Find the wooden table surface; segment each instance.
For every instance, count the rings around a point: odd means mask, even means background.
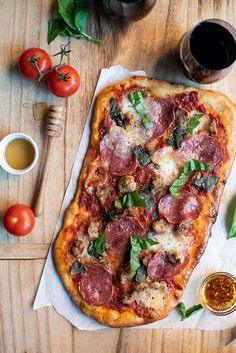
[[[62,136],[57,140],[48,181],[43,216],[37,220],[34,231],[30,236],[20,239],[8,235],[0,225],[0,353],[7,353],[47,353],[96,352],[139,353],[143,352],[158,353],[206,353],[236,352],[236,345],[226,346],[236,335],[236,328],[218,332],[206,332],[198,330],[135,330],[117,329],[95,332],[85,332],[77,330],[50,307],[32,311],[32,305],[54,230],[64,193],[70,178],[71,170],[100,69],[115,64],[120,64],[132,70],[143,69],[151,76],[172,82],[192,84],[183,75],[176,60],[175,53],[179,39],[184,32],[199,21],[208,18],[220,18],[228,21],[236,27],[236,0],[158,0],[152,13],[142,21],[128,25],[116,24],[103,17],[100,1],[91,1],[93,9],[93,16],[90,27],[92,33],[96,33],[104,39],[100,46],[83,41],[72,40],[70,46],[72,50],[68,62],[79,70],[82,82],[80,91],[68,100],[61,100],[50,95],[43,84],[27,81],[20,76],[16,65],[19,55],[24,49],[35,46],[43,48],[52,54],[57,52],[61,43],[65,43],[65,39],[59,39],[47,46],[47,20],[56,14],[54,0],[0,0],[0,49],[0,69],[1,99],[0,138],[11,132],[21,131],[32,136],[39,146],[40,160],[33,172],[20,177],[8,175],[0,169],[0,217],[9,206],[16,203],[31,204],[42,166],[45,147],[45,140],[43,132],[43,121],[36,121],[33,117],[32,108],[35,103],[64,103],[67,108],[67,117]],[[235,69],[226,79],[207,87],[226,93],[234,100],[236,90]]]

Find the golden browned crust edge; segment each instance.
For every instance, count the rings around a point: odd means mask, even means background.
[[[157,81],[151,78],[135,76],[129,79],[121,81],[104,89],[97,97],[92,125],[92,128],[89,146],[96,147],[99,143],[99,126],[103,118],[104,109],[108,104],[111,96],[114,96],[119,89],[128,89],[134,86],[139,86],[149,89],[154,96],[162,97],[171,96],[180,93],[195,91],[199,93],[200,101],[209,106],[213,113],[219,115],[222,123],[226,129],[228,136],[228,152],[229,156],[220,171],[220,176],[221,180],[226,180],[232,166],[234,157],[235,146],[233,134],[233,130],[236,124],[236,106],[229,98],[222,94],[214,91],[173,84],[162,81]],[[166,309],[156,315],[156,319],[141,318],[131,309],[123,312],[103,307],[96,307],[92,306],[83,300],[70,275],[70,265],[64,261],[67,253],[67,243],[73,238],[73,234],[66,228],[76,223],[76,216],[81,215],[78,203],[84,181],[86,178],[86,166],[91,162],[91,156],[88,149],[80,175],[77,192],[74,199],[66,212],[63,226],[54,244],[54,257],[57,270],[65,287],[76,305],[86,314],[102,324],[114,327],[122,327],[135,326],[145,324],[162,319],[167,316],[174,306],[173,304],[167,303]],[[184,270],[182,274],[178,276],[178,283],[185,286],[189,278],[191,273],[197,264],[204,250],[208,240],[213,222],[206,217],[211,208],[211,202],[216,212],[219,207],[220,200],[225,186],[221,183],[204,204],[204,206],[201,216],[194,223],[201,241],[197,248],[190,254],[191,260],[189,264]]]

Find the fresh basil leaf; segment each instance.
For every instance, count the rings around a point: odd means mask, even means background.
[[[177,123],[174,128],[172,136],[168,137],[166,141],[166,142],[174,148],[180,148],[183,141],[186,136],[186,132],[183,126],[179,123]]]
[[[186,319],[195,313],[203,309],[202,305],[201,304],[195,305],[187,309],[186,308],[184,303],[182,302],[180,302],[177,306],[178,309],[181,315],[181,321],[185,320]]]
[[[48,32],[47,41],[49,45],[56,37],[60,35],[65,31],[66,27],[66,25],[64,21],[62,20],[54,19],[48,21]]]
[[[61,16],[70,28],[76,29],[75,20],[74,15],[75,17],[75,14],[76,4],[74,0],[58,0],[58,11]]]
[[[153,195],[148,186],[149,185],[144,185],[139,193],[142,198],[144,199],[145,203],[145,208],[147,211],[154,207],[155,205],[154,199]]]
[[[195,305],[187,309],[185,314],[185,318],[187,318],[194,314],[195,313],[203,309],[202,305],[200,304],[196,305]]]
[[[84,265],[79,262],[80,261],[76,261],[72,264],[71,269],[71,273],[72,275],[84,272],[85,270],[85,269]]]
[[[156,243],[153,239],[149,238],[143,238],[136,236],[131,236],[130,240],[131,244],[130,260],[130,264],[131,268],[133,274],[135,274],[137,270],[140,266],[139,260],[139,256],[142,251],[145,250],[151,246],[156,244]]]
[[[195,116],[190,117],[189,121],[188,121],[186,129],[189,134],[193,134],[193,130],[200,124],[200,119],[205,115],[201,113],[198,113],[194,115]]]
[[[89,9],[88,0],[79,0],[78,2],[77,0],[77,5],[75,11],[75,24],[77,28],[79,31],[84,30],[87,24],[89,16]]]
[[[180,192],[181,187],[185,184],[187,178],[186,177],[196,170],[208,171],[212,171],[214,168],[213,166],[205,164],[205,163],[193,159],[186,163],[179,177],[174,181],[169,190],[173,197],[178,197]]]
[[[236,237],[236,208],[235,208],[233,220],[230,231],[227,237],[227,239],[234,238]]]
[[[135,192],[132,192],[122,196],[114,202],[114,206],[119,209],[131,207],[136,206],[134,207],[141,206],[146,207],[146,205],[145,200],[141,197],[139,193],[134,191]]]
[[[98,237],[99,238],[94,239],[90,242],[88,247],[87,249],[87,253],[91,256],[97,258],[98,258],[102,255],[105,250],[106,242],[106,238],[105,234],[103,234]]]
[[[123,119],[119,110],[118,107],[116,100],[112,97],[110,100],[110,113],[111,117],[116,123],[116,125],[121,127],[125,128],[126,126],[125,120]]]
[[[177,308],[179,311],[182,317],[182,320],[184,320],[186,312],[186,307],[184,303],[182,302],[180,302],[177,306]]]
[[[194,184],[199,188],[212,193],[216,186],[219,181],[219,177],[215,175],[212,176],[199,178],[200,179],[195,180]]]
[[[135,91],[137,92],[130,93],[128,96],[129,99],[132,105],[141,118],[142,125],[147,129],[151,129],[153,126],[153,124],[142,103],[143,97],[144,99],[147,95],[146,92],[142,91]]]
[[[198,160],[193,159],[186,163],[183,169],[182,173],[186,176],[190,175],[193,171],[197,170],[206,171],[211,171],[215,168],[214,167]]]
[[[134,148],[134,153],[140,165],[144,166],[145,167],[152,162],[151,161],[151,160],[148,154],[141,146],[138,146]]]
[[[110,0],[103,0],[103,3],[104,7],[109,9],[110,5]]]
[[[145,265],[141,264],[138,268],[136,272],[135,279],[134,277],[135,281],[136,282],[141,283],[146,281],[147,273],[147,267]]]

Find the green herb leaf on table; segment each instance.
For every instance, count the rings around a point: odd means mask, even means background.
[[[235,208],[233,220],[229,234],[228,233],[227,239],[234,238],[236,238],[236,208]]]
[[[155,203],[153,195],[151,191],[148,186],[149,185],[144,185],[139,193],[140,196],[144,199],[145,203],[145,209],[148,211],[155,206]]]
[[[190,117],[189,121],[188,121],[186,129],[189,134],[193,134],[193,130],[200,124],[200,120],[204,115],[205,114],[199,113],[195,114],[194,116]]]
[[[182,302],[180,302],[177,306],[178,309],[180,314],[181,314],[181,321],[185,320],[186,319],[195,313],[203,309],[202,305],[201,304],[195,305],[187,309],[186,308],[185,304]]]
[[[151,129],[153,126],[153,124],[151,120],[142,103],[143,98],[147,97],[147,96],[146,92],[142,91],[135,91],[137,92],[130,93],[128,96],[129,99],[132,105],[141,118],[142,125],[147,129]]]
[[[98,258],[102,255],[105,250],[106,244],[106,237],[104,233],[97,238],[92,240],[89,244],[88,249],[87,247],[87,252],[89,255],[93,257]]]
[[[219,177],[215,175],[212,176],[199,178],[200,179],[195,180],[194,184],[199,188],[209,192],[213,192],[213,191],[217,185],[217,184],[219,181]]]
[[[125,120],[122,117],[117,104],[116,100],[112,97],[110,100],[110,113],[111,117],[116,123],[116,125],[125,128],[126,126]]]
[[[89,15],[89,7],[88,0],[76,0],[78,1],[70,0],[58,0],[58,9],[61,19],[59,20],[50,20],[48,27],[48,43],[50,43],[59,35],[65,37],[73,37],[79,39],[84,39],[98,43],[102,41],[95,37],[90,35],[85,32],[85,28],[88,21]]]
[[[57,0],[58,2],[58,11],[61,16],[68,26],[74,29],[76,29],[75,20],[75,14],[76,4],[74,0]]]
[[[173,130],[173,134],[169,137],[167,138],[166,142],[174,148],[180,148],[183,141],[186,136],[186,132],[183,126],[179,123],[177,123],[174,128]]]
[[[140,146],[138,146],[134,148],[134,153],[140,165],[144,166],[145,167],[152,162],[151,161],[151,160],[148,153]]]
[[[75,10],[75,24],[78,30],[83,32],[88,22],[89,17],[89,13],[87,0],[80,0],[79,2],[78,0],[77,6]]]
[[[59,20],[55,19],[56,20],[49,20],[48,23],[48,34],[47,41],[49,45],[56,37],[60,35],[65,31],[66,27],[66,25],[63,20]]]
[[[130,263],[131,269],[133,274],[135,274],[138,268],[140,267],[139,256],[142,251],[145,250],[153,245],[158,244],[153,239],[149,238],[144,238],[136,236],[132,236],[130,239],[131,244],[130,259]]]
[[[110,0],[103,0],[103,4],[105,8],[109,8],[110,6]]]
[[[145,201],[143,197],[141,197],[139,193],[134,191],[135,192],[132,192],[122,196],[114,202],[114,206],[119,209],[131,207],[136,206],[134,207],[141,206],[146,207],[146,205]]]
[[[79,262],[80,261],[76,261],[72,264],[71,269],[71,273],[72,275],[84,272],[85,270],[85,269],[84,265]]]
[[[213,166],[209,165],[206,164],[197,160],[192,159],[187,163],[185,165],[179,177],[174,181],[169,190],[173,197],[178,197],[180,192],[181,187],[185,184],[187,178],[186,177],[196,170],[208,171],[212,171],[214,168]]]

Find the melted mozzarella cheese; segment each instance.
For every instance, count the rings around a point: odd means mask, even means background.
[[[158,283],[157,282],[155,287],[149,287],[143,290],[139,291],[134,291],[132,297],[136,300],[139,305],[145,308],[151,308],[156,310],[160,310],[164,308],[165,304],[166,293],[165,290],[165,286],[162,285]]]
[[[152,136],[153,132],[153,128],[151,129],[144,129],[141,124],[141,118],[134,108],[129,100],[127,95],[125,95],[122,100],[120,107],[122,115],[127,115],[129,118],[129,123],[124,130],[124,134],[127,135],[135,146],[145,144]]]
[[[178,177],[179,171],[175,158],[174,151],[172,147],[164,147],[156,151],[152,157],[152,161],[157,164],[159,165],[159,167],[158,171],[161,175],[163,179],[165,185],[171,185],[174,180]]]

